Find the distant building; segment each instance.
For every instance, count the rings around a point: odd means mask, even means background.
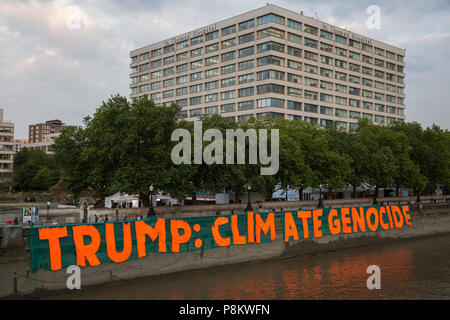
[[[14,143],[14,124],[8,121],[4,120],[4,110],[0,108],[0,180],[11,178],[13,170],[13,165]]]
[[[64,129],[70,127],[77,127],[75,126],[66,125],[60,120],[50,120],[43,123],[29,125],[29,140],[28,138],[29,143],[36,143],[43,142],[47,140],[45,136],[53,134],[60,133]]]
[[[24,145],[28,143],[28,140],[26,139],[14,139],[14,149],[15,153],[16,153],[20,152]]]
[[[45,152],[47,154],[53,154],[52,146],[54,142],[54,139],[60,135],[61,134],[59,131],[58,133],[54,133],[48,134],[43,135],[42,141],[36,142],[29,142],[22,145],[21,148],[26,148],[30,150],[41,150]]]

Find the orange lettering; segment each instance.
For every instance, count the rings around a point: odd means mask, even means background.
[[[72,227],[73,235],[73,239],[75,244],[77,257],[77,265],[82,266],[86,266],[86,259],[92,267],[101,264],[96,254],[100,246],[101,241],[99,232],[95,226],[91,225],[80,225]],[[84,236],[88,236],[91,238],[91,242],[88,244],[84,244]]]
[[[391,210],[390,206],[386,206],[386,209],[388,216],[390,228],[391,229],[395,228],[393,227],[393,223],[391,214]]]
[[[293,237],[294,240],[299,240],[298,232],[296,226],[291,212],[286,212],[285,215],[285,242],[288,242],[290,237]]]
[[[304,239],[310,238],[309,237],[308,223],[307,219],[310,218],[311,218],[311,211],[298,211],[297,214],[298,218],[301,218],[303,227]]]
[[[332,235],[335,235],[340,233],[341,231],[341,222],[338,217],[338,213],[336,209],[331,209],[329,213],[328,218],[329,228]],[[335,217],[338,219],[333,220],[332,221],[333,217]]]
[[[132,251],[131,228],[131,223],[122,223],[123,233],[123,248],[121,253],[117,252],[116,248],[116,244],[114,228],[114,223],[105,223],[105,231],[107,251],[108,256],[113,262],[119,263],[127,260],[130,256]]]
[[[352,214],[353,228],[353,232],[358,232],[358,227],[361,232],[365,232],[366,230],[365,220],[364,217],[364,209],[363,207],[359,207],[359,215],[358,213],[358,209],[356,208],[352,208]]]
[[[136,221],[135,224],[136,233],[137,249],[138,257],[140,258],[146,256],[146,249],[145,245],[146,241],[146,236],[149,236],[152,241],[156,241],[158,237],[158,248],[159,252],[167,252],[166,244],[166,240],[165,219],[159,217],[156,222],[154,227],[152,227],[143,221]]]
[[[246,240],[245,236],[240,236],[238,226],[238,215],[232,215],[231,220],[231,225],[233,237],[233,244],[246,244]]]
[[[221,247],[229,246],[231,242],[231,241],[230,237],[224,238],[220,235],[219,228],[220,225],[228,224],[229,220],[225,217],[220,217],[216,219],[212,228],[212,231],[213,237],[217,245]]]
[[[255,242],[254,227],[254,219],[253,212],[249,211],[251,212],[247,212],[247,220],[248,238],[248,243],[253,243]]]
[[[39,228],[39,240],[48,240],[49,244],[50,262],[51,266],[51,270],[58,270],[62,269],[61,256],[60,238],[67,237],[68,235],[67,228],[65,225],[64,227],[44,228]]]
[[[313,222],[314,236],[315,238],[319,238],[322,237],[322,230],[320,230],[322,223],[321,219],[318,218],[321,217],[323,213],[323,209],[316,209],[318,210],[313,210]]]
[[[408,214],[409,210],[409,206],[407,205],[403,206],[402,207],[402,211],[405,219],[405,223],[409,226],[412,226],[411,217],[409,213]]]
[[[382,207],[380,207],[379,212],[379,218],[380,224],[382,228],[382,229],[387,230],[389,229],[389,227],[387,223],[384,223],[383,218],[383,214],[386,214],[386,208]]]
[[[259,243],[261,242],[261,230],[263,231],[265,236],[269,231],[270,228],[270,234],[271,240],[272,242],[275,238],[276,234],[275,235],[275,230],[274,213],[268,213],[266,221],[264,222],[261,217],[260,214],[256,214],[255,222],[256,226],[256,242]]]
[[[392,213],[394,220],[395,225],[398,229],[402,228],[403,224],[403,216],[401,211],[399,207],[397,206],[392,206]]]
[[[191,229],[188,223],[183,220],[171,220],[170,229],[171,227],[172,245],[172,252],[179,252],[180,248],[180,244],[186,243],[190,240],[191,234]],[[180,235],[179,230],[180,229],[184,230],[183,231],[183,235]]]
[[[347,233],[347,234],[352,232],[352,229],[350,225],[351,221],[350,216],[349,218],[350,210],[349,208],[341,208],[341,213],[342,227],[343,233]]]
[[[370,230],[372,231],[376,231],[378,227],[379,221],[379,215],[377,210],[375,207],[371,207],[367,209],[366,214],[366,218],[367,224]],[[370,218],[371,214],[372,215],[375,217],[375,221],[373,225]]]

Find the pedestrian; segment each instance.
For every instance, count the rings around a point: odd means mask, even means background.
[[[18,225],[18,219],[16,216],[14,220],[14,225]]]
[[[101,223],[102,223],[102,218],[100,215],[98,218],[98,222]]]
[[[96,214],[95,214],[94,218],[94,222],[97,223],[98,222],[98,218]]]
[[[104,222],[108,222],[109,220],[108,215],[106,215],[104,221]]]

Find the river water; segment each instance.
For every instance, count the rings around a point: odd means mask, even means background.
[[[297,256],[293,258],[226,266],[153,277],[97,287],[85,288],[75,292],[63,293],[46,298],[69,299],[450,299],[450,235],[447,235],[377,244],[317,254]],[[366,272],[369,265],[379,265],[381,272],[381,289],[368,290],[366,282],[369,276]]]

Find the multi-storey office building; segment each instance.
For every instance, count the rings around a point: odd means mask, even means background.
[[[268,6],[135,50],[131,51],[131,99],[149,96],[157,105],[176,103],[182,107],[181,117],[194,121],[202,114],[218,114],[243,123],[252,116],[260,120],[267,117],[303,120],[324,126],[336,122],[340,128],[354,129],[359,118],[367,118],[380,125],[405,120],[404,67],[405,50],[374,40],[273,5]]]
[[[48,141],[46,137],[48,135],[60,133],[63,129],[76,126],[66,125],[60,120],[50,120],[43,123],[29,125],[29,143],[36,143]]]
[[[4,110],[0,108],[0,181],[11,178],[13,170],[14,141],[14,124],[8,121],[4,120],[3,115]]]

